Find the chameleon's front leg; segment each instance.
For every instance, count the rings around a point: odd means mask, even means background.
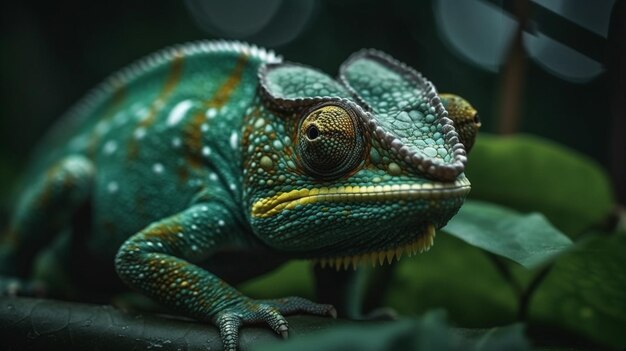
[[[115,263],[117,272],[126,283],[163,304],[194,318],[215,323],[219,329],[226,350],[233,350],[237,348],[239,327],[244,323],[266,322],[276,332],[286,338],[288,331],[288,324],[282,314],[300,312],[321,315],[335,315],[334,308],[329,305],[316,304],[303,298],[294,297],[272,300],[253,300],[243,295],[214,275],[191,263],[201,261],[219,249],[236,244],[236,238],[232,238],[236,223],[231,214],[221,206],[214,204],[197,204],[180,213],[152,224],[127,240],[118,252]]]

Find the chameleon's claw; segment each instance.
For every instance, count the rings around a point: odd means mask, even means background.
[[[328,314],[334,319],[338,318],[337,317],[337,310],[333,307],[329,310]]]
[[[269,300],[250,300],[230,308],[219,314],[216,319],[216,324],[220,331],[225,350],[237,350],[239,329],[243,323],[252,323],[265,322],[279,335],[285,339],[289,337],[289,330],[288,323],[283,315],[289,314],[300,313],[336,317],[337,313],[334,307],[330,305],[318,304],[303,298],[297,297],[290,297],[286,298]]]
[[[288,326],[286,325],[282,325],[284,326],[279,327],[279,332],[283,338],[283,339],[287,339],[288,337]]]

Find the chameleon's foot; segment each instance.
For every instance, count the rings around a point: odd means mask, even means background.
[[[46,297],[46,288],[44,283],[37,281],[26,280],[12,277],[0,276],[0,296],[5,296],[14,297],[18,296],[31,297]]]
[[[303,298],[297,297],[288,297],[286,298],[267,300],[248,300],[242,303],[226,309],[216,316],[215,321],[219,329],[225,350],[236,350],[238,345],[238,336],[240,326],[245,323],[267,323],[273,330],[284,338],[288,338],[288,323],[283,315],[299,313],[336,317],[337,313],[335,309],[332,305],[322,304],[318,304]]]

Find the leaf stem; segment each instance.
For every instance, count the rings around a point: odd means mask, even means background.
[[[529,306],[532,296],[537,289],[540,285],[545,279],[553,267],[553,263],[542,268],[534,277],[526,288],[521,295],[519,299],[518,310],[518,320],[524,322],[528,319],[528,310]]]
[[[507,265],[502,259],[495,255],[491,253],[484,251],[497,270],[500,274],[503,279],[510,284],[515,293],[517,298],[521,298],[522,294],[524,293],[524,289],[520,284],[515,278],[511,272],[511,271]]]

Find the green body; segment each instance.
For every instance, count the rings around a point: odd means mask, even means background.
[[[26,186],[0,251],[0,274],[28,278],[35,256],[54,241],[56,234],[69,231],[72,238],[63,248],[95,272],[117,271],[122,280],[133,288],[186,315],[218,324],[227,349],[236,348],[238,327],[243,323],[265,321],[279,334],[286,335],[288,329],[283,314],[298,312],[335,315],[334,308],[295,297],[260,302],[246,297],[211,273],[211,260],[218,255],[234,256],[242,266],[228,269],[255,272],[259,267],[245,267],[245,257],[257,255],[270,266],[290,258],[313,258],[340,268],[367,262],[380,262],[429,248],[436,228],[442,227],[457,212],[470,188],[463,174],[466,152],[431,83],[408,67],[374,50],[357,53],[341,67],[339,82],[309,67],[282,62],[275,54],[239,43],[211,42],[180,46],[160,52],[111,77],[67,114],[43,141],[26,176]]]

